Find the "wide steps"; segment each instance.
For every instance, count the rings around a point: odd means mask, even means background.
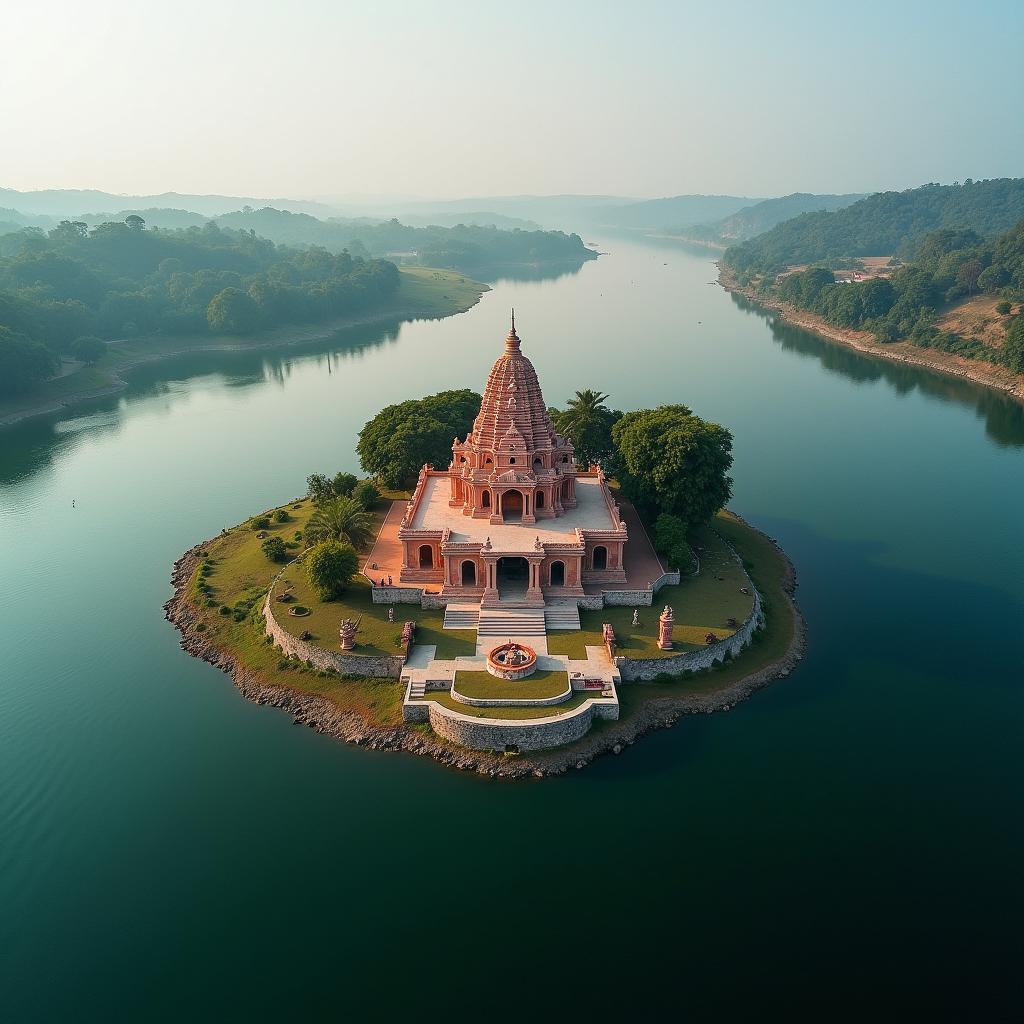
[[[545,614],[543,609],[516,609],[498,610],[486,609],[480,611],[478,627],[478,636],[496,637],[503,638],[511,636],[521,637],[546,636]]]
[[[410,683],[409,695],[413,698],[424,697],[426,690],[426,685],[424,681],[418,681]]]
[[[574,605],[550,606],[545,609],[545,621],[547,629],[556,630],[581,630],[581,624],[578,606]]]
[[[448,605],[445,609],[443,628],[447,629],[474,630],[478,627],[480,611],[478,606],[470,606]]]

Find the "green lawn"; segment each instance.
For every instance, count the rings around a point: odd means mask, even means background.
[[[714,521],[714,528],[702,527],[694,532],[694,543],[700,547],[700,574],[685,579],[678,586],[666,586],[656,595],[653,607],[639,607],[640,627],[632,627],[633,609],[628,607],[609,607],[596,611],[580,610],[581,630],[548,633],[548,650],[550,654],[582,659],[586,657],[585,646],[602,646],[602,623],[611,622],[615,630],[619,654],[626,657],[656,659],[704,647],[707,632],[713,632],[720,638],[731,636],[736,630],[726,625],[730,616],[741,624],[749,615],[753,605],[753,594],[742,594],[741,587],[750,587],[741,566],[735,559],[721,536],[724,513]],[[657,647],[659,614],[667,603],[674,609],[673,651],[662,651]]]
[[[536,699],[553,698],[566,692],[569,687],[568,673],[564,671],[550,670],[538,670],[532,675],[520,680],[506,680],[498,678],[485,671],[464,671],[456,673],[455,689],[465,697],[483,699]]]
[[[599,697],[600,693],[576,693],[567,701],[554,706],[498,707],[476,707],[463,704],[452,699],[449,693],[444,691],[430,691],[420,700],[434,701],[446,708],[470,717],[500,719],[534,719],[558,716],[578,709],[583,702],[591,697]]]

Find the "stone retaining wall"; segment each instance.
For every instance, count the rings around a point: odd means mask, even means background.
[[[372,603],[389,605],[396,604],[415,604],[420,605],[424,592],[422,588],[381,587],[375,584],[371,589]]]
[[[652,606],[655,591],[649,589],[639,590],[603,591],[604,606]]]
[[[591,701],[581,706],[577,713],[556,719],[508,720],[473,718],[441,708],[435,702],[426,702],[425,714],[418,708],[405,707],[407,720],[428,721],[436,734],[456,744],[470,749],[503,751],[507,746],[514,746],[521,751],[542,750],[577,741],[588,732],[595,718],[618,719],[618,704],[601,706]],[[409,717],[410,710],[416,713],[414,718]]]
[[[367,656],[330,651],[294,636],[282,627],[275,618],[272,607],[273,586],[265,599],[263,610],[266,623],[265,631],[286,656],[295,657],[304,662],[309,661],[319,670],[332,670],[344,673],[368,677],[400,678],[405,661],[405,656]]]
[[[624,682],[652,680],[661,673],[677,675],[687,670],[696,671],[710,668],[715,661],[723,659],[727,651],[735,658],[749,642],[755,629],[764,622],[760,593],[755,588],[753,608],[749,617],[733,636],[701,649],[659,659],[632,659],[624,657],[616,657],[615,661]]]

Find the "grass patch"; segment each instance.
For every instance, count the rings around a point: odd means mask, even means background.
[[[462,311],[473,306],[488,287],[454,271],[423,267],[402,267],[399,287],[395,301],[400,307],[421,310],[428,315],[443,316]]]
[[[498,678],[485,671],[464,671],[455,673],[455,689],[465,697],[483,699],[540,699],[557,697],[569,689],[568,673],[564,671],[552,670],[538,670],[533,674],[521,680],[506,680]]]
[[[582,692],[576,693],[564,703],[552,706],[502,707],[475,707],[463,704],[452,699],[447,691],[430,691],[421,700],[435,702],[448,709],[470,717],[506,720],[526,720],[559,716],[578,709],[584,701],[593,697],[599,697],[599,694]]]
[[[742,625],[753,608],[753,594],[743,594],[740,588],[749,586],[741,564],[737,562],[723,538],[731,540],[724,527],[728,513],[720,513],[714,521],[714,528],[703,526],[694,531],[694,544],[700,547],[700,574],[685,579],[678,585],[665,587],[656,595],[654,606],[639,608],[640,627],[632,626],[633,609],[628,607],[608,607],[596,611],[580,610],[581,630],[549,632],[548,637],[548,654],[584,659],[586,646],[603,646],[602,624],[609,621],[615,629],[619,653],[624,657],[658,659],[704,647],[706,634],[713,631],[721,640],[733,635],[737,628],[727,625],[730,617]],[[667,603],[674,608],[673,651],[662,651],[657,647],[659,614]]]

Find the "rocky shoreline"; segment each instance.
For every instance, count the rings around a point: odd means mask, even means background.
[[[370,723],[358,712],[341,708],[326,698],[267,683],[239,662],[231,652],[217,647],[204,632],[196,629],[201,619],[186,594],[199,560],[200,544],[175,561],[171,582],[175,592],[164,606],[165,617],[181,632],[181,649],[227,673],[243,697],[255,703],[277,708],[291,715],[294,723],[369,749],[402,751],[431,757],[447,766],[496,778],[513,779],[549,777],[584,767],[602,754],[620,754],[645,734],[675,725],[683,715],[728,711],[774,680],[788,676],[803,656],[806,646],[806,627],[794,597],[797,575],[788,557],[770,537],[787,568],[782,587],[793,614],[794,627],[790,645],[782,657],[755,672],[712,693],[654,696],[637,712],[588,735],[571,746],[533,754],[509,757],[461,748],[405,724],[382,726]],[[630,686],[657,685],[635,683]]]
[[[739,285],[731,271],[719,261],[716,265],[719,271],[718,282],[725,290],[741,295],[763,308],[773,310],[789,324],[812,332],[829,341],[839,343],[869,356],[921,367],[947,375],[961,378],[1002,392],[1019,401],[1024,401],[1024,377],[991,363],[966,359],[948,353],[916,348],[908,342],[879,344],[869,332],[836,327],[825,322],[821,317],[776,299],[770,299],[755,292],[752,288]]]

